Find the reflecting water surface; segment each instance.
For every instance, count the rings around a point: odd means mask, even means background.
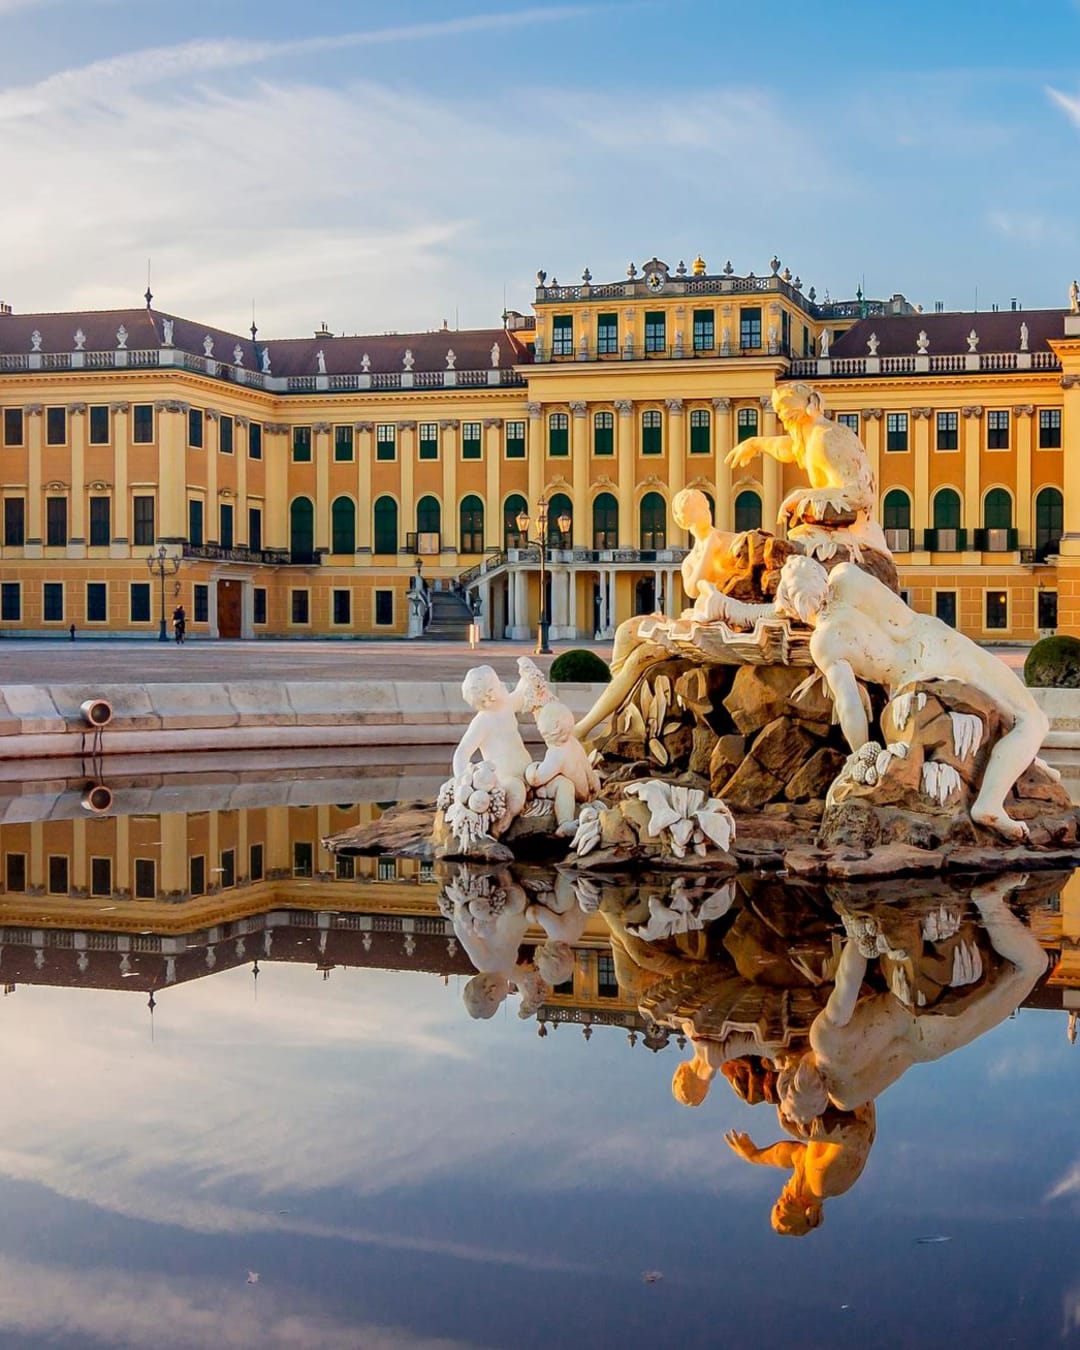
[[[1060,874],[826,886],[747,875],[719,885],[697,875],[604,880],[530,867],[488,870],[329,854],[320,841],[439,778],[437,766],[352,763],[109,778],[110,806],[99,815],[83,778],[0,789],[0,983],[7,1074],[0,1145],[0,1345],[19,1347],[696,1346],[1029,1345],[1080,1340],[1076,1011],[1080,1006],[1080,881]]]

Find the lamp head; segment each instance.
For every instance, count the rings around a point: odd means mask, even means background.
[[[568,513],[564,512],[558,517],[557,522],[560,532],[564,535],[568,535],[570,531],[572,522],[571,517]]]
[[[523,510],[516,514],[516,522],[519,532],[523,534],[527,533],[531,523],[530,517],[527,511]]]

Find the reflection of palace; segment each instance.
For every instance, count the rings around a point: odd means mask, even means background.
[[[0,443],[5,459],[0,630],[154,633],[158,613],[145,555],[160,544],[186,559],[168,603],[184,602],[191,632],[211,636],[404,634],[417,567],[439,587],[434,617],[446,632],[473,618],[455,583],[474,596],[487,634],[526,637],[537,619],[540,578],[515,516],[548,496],[551,520],[571,516],[569,536],[552,531],[551,608],[553,638],[609,634],[629,615],[683,605],[678,569],[686,541],[671,519],[671,501],[683,486],[702,487],[723,530],[769,525],[801,474],[768,459],[731,472],[723,458],[739,440],[776,429],[769,393],[790,377],[814,382],[833,411],[861,435],[880,481],[882,521],[912,605],[981,638],[1027,639],[1057,624],[1080,627],[1071,581],[1080,491],[1067,476],[1080,440],[1080,316],[1060,312],[918,313],[905,299],[829,301],[774,260],[766,275],[650,261],[621,281],[560,285],[539,273],[532,317],[509,311],[495,329],[352,337],[319,332],[281,341],[220,330],[151,307],[112,311],[17,315],[0,306]]]

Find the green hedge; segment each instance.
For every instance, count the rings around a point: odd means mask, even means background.
[[[608,665],[598,656],[587,649],[572,649],[558,655],[552,663],[549,673],[549,678],[556,683],[608,683],[611,677]]]
[[[1057,635],[1042,639],[1034,645],[1028,654],[1024,667],[1024,682],[1031,687],[1054,687],[1075,688],[1080,687],[1080,639],[1065,635]]]

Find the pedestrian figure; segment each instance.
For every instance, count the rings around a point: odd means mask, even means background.
[[[183,605],[181,604],[174,609],[172,616],[175,642],[178,644],[184,643],[186,634],[186,617]]]
[[[73,622],[69,627],[70,639],[73,643],[76,639],[76,627]]]

